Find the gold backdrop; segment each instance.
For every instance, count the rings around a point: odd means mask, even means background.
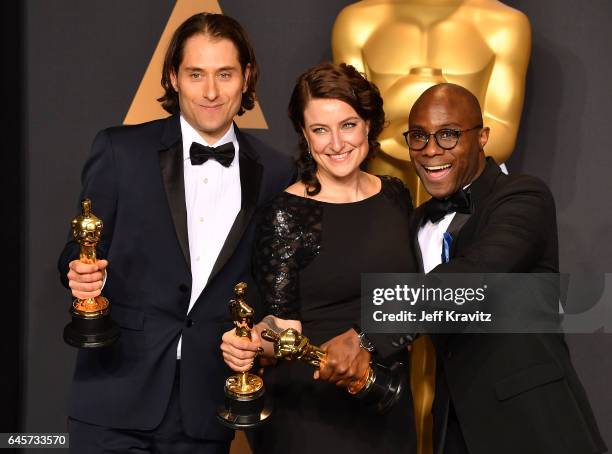
[[[514,149],[523,103],[526,73],[531,47],[531,35],[529,21],[524,14],[495,0],[363,0],[350,5],[340,12],[334,24],[332,36],[333,61],[350,63],[379,87],[384,100],[388,123],[381,136],[382,153],[374,161],[371,168],[373,172],[398,176],[408,183],[417,205],[428,199],[409,162],[408,151],[401,133],[406,130],[409,111],[416,98],[428,87],[446,81],[464,86],[478,98],[482,106],[485,124],[491,129],[490,138],[485,151],[499,163],[506,162]]]

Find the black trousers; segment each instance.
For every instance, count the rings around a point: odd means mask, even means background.
[[[453,403],[450,394],[443,371],[439,367],[436,376],[436,385],[434,405],[434,424],[433,433],[435,454],[469,454],[469,453]]]
[[[460,424],[455,411],[452,399],[449,403],[449,413],[447,421],[445,443],[443,453],[446,454],[469,454],[469,453],[461,428]]]
[[[68,422],[70,437],[70,453],[75,454],[216,454],[229,454],[230,442],[225,442],[196,439],[189,436],[184,432],[181,415],[179,393],[180,375],[180,364],[177,365],[173,388],[168,407],[160,425],[152,431],[117,429],[90,424],[70,418]]]

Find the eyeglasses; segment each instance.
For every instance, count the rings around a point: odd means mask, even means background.
[[[437,145],[444,150],[452,150],[457,144],[461,135],[466,132],[473,130],[482,128],[482,125],[478,125],[471,128],[463,130],[449,129],[441,129],[433,133],[428,133],[419,129],[412,129],[402,133],[409,148],[414,151],[422,151],[427,145],[431,136],[434,136]]]

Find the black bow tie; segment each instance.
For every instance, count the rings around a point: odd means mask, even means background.
[[[208,147],[195,142],[193,142],[190,148],[190,160],[192,165],[201,165],[209,159],[215,159],[222,165],[225,167],[229,167],[233,160],[235,155],[235,151],[233,143],[231,142],[226,143],[217,147]]]
[[[433,198],[426,202],[424,206],[425,213],[424,222],[428,220],[434,223],[436,223],[442,219],[447,213],[457,212],[469,214],[472,210],[469,192],[462,189],[445,199],[439,199]]]

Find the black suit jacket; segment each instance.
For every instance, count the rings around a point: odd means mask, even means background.
[[[569,352],[562,334],[461,334],[432,336],[437,354],[438,379],[433,410],[435,423],[439,426],[445,415],[446,399],[450,396],[470,454],[511,453],[556,454],[599,453],[607,450],[600,435],[585,392],[570,361]],[[523,175],[505,175],[490,157],[485,169],[469,188],[474,209],[471,215],[456,214],[448,230],[454,238],[450,253],[451,260],[433,269],[431,273],[558,273],[558,249],[556,217],[553,197],[546,185],[536,178]],[[422,270],[417,234],[423,219],[424,206],[417,208],[411,227],[416,261]]]
[[[450,398],[470,454],[575,454],[598,453],[606,451],[585,392],[571,363],[567,346],[562,334],[456,334],[432,336],[437,356],[436,396],[433,407],[435,444],[440,444],[449,407]],[[471,215],[457,213],[448,229],[453,238],[449,261],[434,268],[431,273],[558,273],[558,249],[555,207],[552,195],[544,183],[535,178],[522,175],[504,175],[491,158],[487,158],[485,170],[469,187],[474,210]],[[423,267],[417,235],[423,222],[424,205],[415,210],[411,225],[415,266],[422,272]],[[398,336],[378,336],[376,348],[384,355],[391,354],[391,340],[397,344]]]
[[[234,435],[215,420],[215,409],[224,402],[223,384],[230,372],[223,362],[219,347],[222,333],[229,328],[228,300],[233,296],[233,286],[240,281],[251,282],[250,266],[254,234],[254,217],[257,209],[293,182],[295,170],[290,158],[277,153],[252,137],[236,129],[239,146],[241,197],[241,209],[228,235],[206,286],[188,315],[191,280],[183,174],[183,153],[179,116],[134,126],[122,126],[101,131],[94,140],[91,154],[83,170],[81,198],[88,197],[92,200],[92,210],[104,223],[103,237],[98,249],[98,256],[109,260],[108,275],[103,294],[110,300],[112,318],[121,326],[121,338],[113,345],[106,348],[79,351],[69,405],[69,416],[86,422],[116,428],[150,430],[161,422],[168,403],[175,374],[177,343],[182,334],[181,387],[181,406],[186,432],[193,437],[221,440],[228,440]],[[61,254],[58,267],[64,285],[69,262],[78,257],[78,246],[70,240]]]

